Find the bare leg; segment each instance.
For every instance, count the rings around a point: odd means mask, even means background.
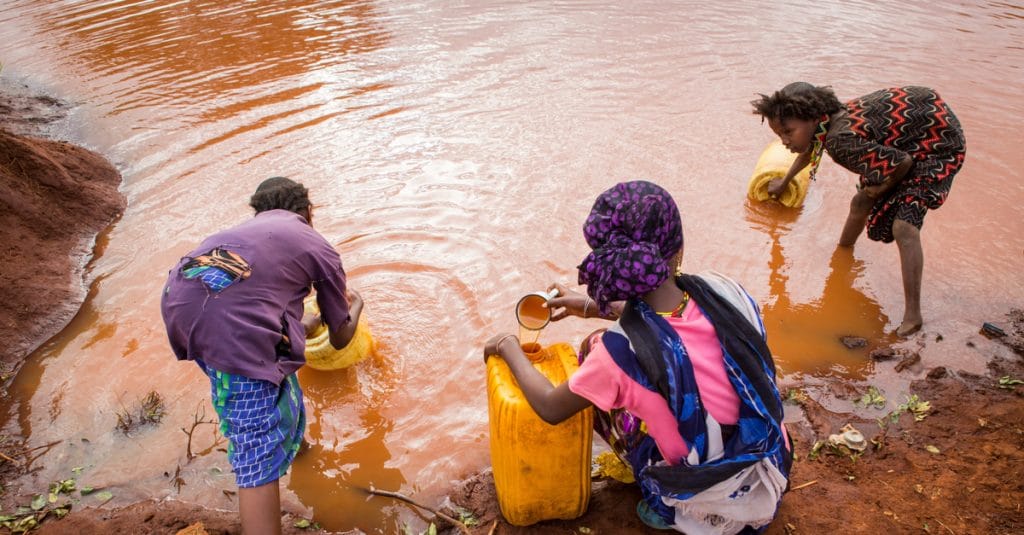
[[[238,494],[242,531],[243,535],[281,535],[281,514],[279,480],[274,481],[257,487],[247,488],[239,488]]]
[[[919,330],[923,322],[920,304],[920,299],[923,270],[923,252],[920,240],[920,230],[904,220],[896,219],[893,224],[893,234],[899,249],[904,290],[905,304],[905,310],[902,323],[895,333],[899,336],[907,336]]]
[[[839,242],[839,246],[850,247],[854,245],[865,226],[869,214],[875,200],[867,195],[864,191],[858,191],[851,200],[849,214],[843,228]]]

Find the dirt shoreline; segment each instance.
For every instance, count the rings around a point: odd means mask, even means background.
[[[847,533],[1024,533],[1024,385],[1000,384],[999,377],[1024,378],[1024,311],[1009,311],[1005,320],[1007,356],[992,356],[986,376],[942,368],[926,369],[903,347],[876,354],[878,358],[898,358],[908,366],[896,368],[916,379],[910,390],[930,407],[918,421],[913,410],[878,412],[877,417],[829,412],[799,383],[785,383],[788,403],[797,405],[804,418],[789,427],[798,453],[791,478],[793,490],[787,494],[768,534],[825,533],[839,529]],[[4,173],[1,187],[0,240],[5,258],[15,259],[0,268],[0,335],[11,341],[2,357],[7,384],[27,355],[65,326],[85,300],[86,262],[91,257],[93,239],[123,212],[125,200],[118,190],[120,175],[102,156],[68,143],[43,139],[48,125],[65,117],[69,107],[59,100],[0,82],[0,172]],[[471,512],[478,523],[469,530],[477,534],[647,533],[632,511],[640,495],[636,487],[611,481],[595,481],[589,509],[581,518],[518,528],[501,521],[491,473],[487,470],[453,486],[444,507],[459,506]],[[36,530],[40,533],[175,533],[190,526],[202,525],[190,533],[240,533],[237,512],[215,510],[171,500],[145,501],[117,509],[75,508],[60,520],[48,516]],[[8,513],[46,489],[11,489],[8,484],[26,469],[25,444],[17,437],[2,437],[0,464],[0,508]],[[870,447],[861,455],[817,444],[850,422],[869,439]],[[845,399],[859,399],[867,390],[832,378],[827,387]],[[285,515],[284,533],[311,533],[294,525],[299,518]]]
[[[29,88],[0,80],[0,161],[0,255],[9,260],[0,264],[0,334],[6,342],[0,361],[7,376],[15,373],[26,356],[66,326],[84,301],[90,281],[86,269],[98,234],[120,216],[126,206],[126,199],[119,189],[121,175],[102,155],[69,143],[45,138],[48,128],[66,117],[69,105],[52,97],[34,95]]]

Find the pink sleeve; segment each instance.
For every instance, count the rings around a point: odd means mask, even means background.
[[[587,399],[602,411],[608,411],[617,406],[621,385],[624,375],[615,364],[599,337],[595,337],[589,353],[577,372],[568,379],[569,389],[576,394]]]

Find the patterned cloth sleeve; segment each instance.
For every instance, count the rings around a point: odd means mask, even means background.
[[[849,170],[860,175],[860,186],[876,186],[882,184],[891,174],[899,163],[910,155],[907,152],[881,144],[869,138],[856,134],[850,127],[849,117],[840,117],[836,128],[832,129],[826,139],[826,148],[830,155],[836,163]]]

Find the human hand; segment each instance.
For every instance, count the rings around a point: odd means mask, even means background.
[[[357,310],[361,311],[364,305],[364,303],[360,293],[355,290],[351,288],[347,288],[346,293],[346,297],[349,303],[350,314],[352,310]]]
[[[767,188],[767,192],[771,197],[776,199],[780,196],[785,192],[786,181],[781,178],[777,178],[770,181]]]
[[[592,314],[597,314],[597,304],[588,296],[579,292],[571,290],[559,283],[555,283],[549,289],[557,289],[558,295],[548,300],[546,305],[552,312],[551,321],[558,321],[570,316],[574,316],[585,318]]]
[[[505,357],[504,353],[502,353],[502,346],[507,344],[510,340],[514,342],[518,345],[519,343],[518,338],[514,335],[510,333],[499,333],[488,340],[485,344],[484,353],[483,353],[485,364],[488,357],[495,355]]]
[[[305,336],[307,339],[311,338],[322,324],[322,320],[320,314],[316,313],[313,314],[309,313],[303,314],[302,321],[301,319],[304,328]]]

